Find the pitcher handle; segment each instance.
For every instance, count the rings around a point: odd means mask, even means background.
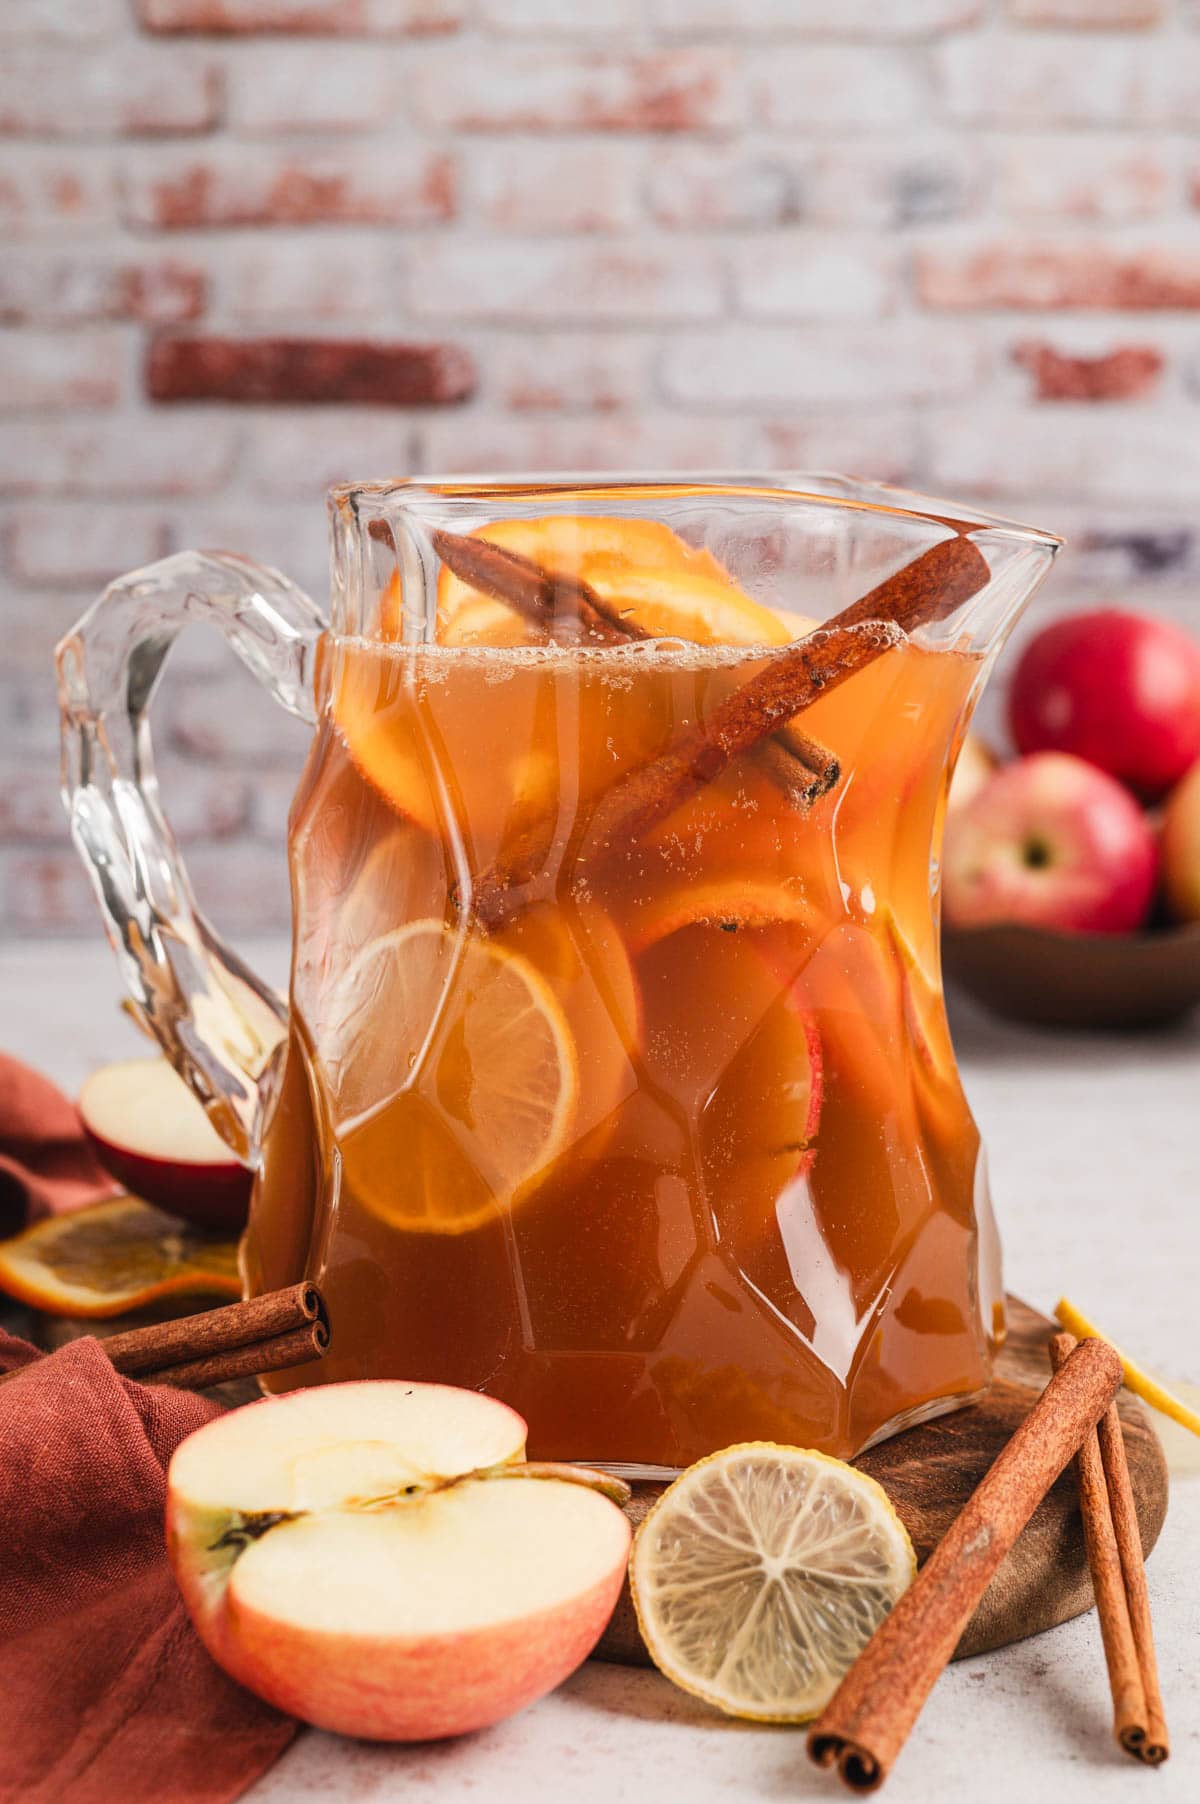
[[[108,936],[138,1017],[203,1104],[214,1125],[243,1164],[258,1165],[262,1120],[287,1023],[286,1006],[222,941],[199,911],[172,831],[160,808],[147,713],[167,652],[183,627],[196,621],[217,627],[243,663],[291,714],[314,723],[313,664],[325,621],[310,598],[276,570],[226,552],[181,552],[120,578],[109,586],[56,649],[62,724],[62,782],[72,833],[96,893]]]

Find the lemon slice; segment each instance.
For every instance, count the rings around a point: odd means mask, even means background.
[[[731,1715],[767,1722],[804,1721],[821,1711],[843,1676],[914,1576],[916,1563],[911,1541],[883,1488],[868,1475],[818,1452],[761,1442],[735,1445],[690,1467],[662,1496],[637,1531],[630,1567],[632,1595],[645,1644],[659,1669],[677,1685]]]
[[[124,1195],[63,1215],[51,1217],[0,1243],[0,1289],[46,1314],[102,1319],[145,1306],[174,1294],[207,1294],[232,1300],[241,1296],[236,1243],[191,1227],[140,1199]]]
[[[377,1217],[402,1230],[459,1234],[481,1226],[528,1194],[568,1142],[579,1091],[577,1055],[567,1020],[549,984],[528,959],[509,948],[457,933],[438,920],[418,920],[376,939],[354,959],[328,999],[323,1069],[348,1187]]]

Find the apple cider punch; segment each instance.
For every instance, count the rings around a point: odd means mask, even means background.
[[[466,1387],[508,1403],[527,1421],[529,1454],[658,1477],[733,1443],[763,1439],[849,1457],[873,1441],[980,1395],[1004,1326],[1004,1298],[985,1158],[959,1079],[944,1008],[939,953],[942,833],[949,781],[990,663],[1059,549],[1054,536],[900,491],[831,476],[434,479],[347,484],[330,492],[331,602],[327,614],[281,573],[232,552],[181,552],[115,581],[57,648],[71,823],[136,1012],[253,1181],[238,1274],[248,1300],[305,1283],[324,1299],[329,1344],[261,1381],[272,1392],[371,1378]],[[154,779],[147,709],[172,639],[193,621],[215,627],[272,696],[313,733],[288,824],[294,936],[287,996],[255,975],[199,912]]]
[[[558,515],[439,535],[438,640],[404,643],[396,578],[376,635],[330,640],[322,652],[317,733],[290,822],[296,930],[289,1044],[244,1255],[252,1290],[314,1276],[336,1327],[327,1359],[276,1384],[372,1375],[425,1379],[495,1392],[528,1419],[534,1456],[595,1459],[646,1472],[675,1469],[729,1442],[760,1437],[849,1454],[886,1431],[979,1393],[1002,1322],[1002,1291],[976,1130],[960,1086],[942,1004],[932,892],[949,769],[980,674],[979,651],[862,619],[847,624],[851,670],[824,681],[830,634],[816,619],[759,604],[714,558],[655,521]],[[752,709],[746,748],[726,754],[725,728],[774,677],[783,647],[811,644],[812,701],[767,733]],[[674,768],[698,746],[701,769]]]

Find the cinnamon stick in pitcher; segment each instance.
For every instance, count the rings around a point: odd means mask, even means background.
[[[444,564],[464,582],[483,593],[505,602],[524,618],[545,628],[550,639],[575,643],[586,636],[609,646],[648,636],[633,622],[614,615],[592,587],[579,579],[550,572],[530,558],[481,537],[436,530],[431,535],[433,547]]]
[[[917,626],[946,616],[986,585],[991,573],[981,552],[969,539],[958,535],[931,548],[810,635],[787,648],[722,703],[704,723],[684,730],[661,754],[617,781],[600,799],[589,823],[585,842],[586,854],[602,858],[612,849],[638,840],[717,776],[736,757],[757,747],[782,724],[904,639]],[[472,898],[462,897],[487,925],[497,924],[522,906],[524,888],[539,868],[552,835],[545,822],[536,822],[513,842],[507,853],[478,877]]]
[[[1071,1352],[1030,1413],[1005,1446],[910,1587],[878,1629],[808,1734],[808,1752],[817,1765],[836,1768],[848,1788],[865,1793],[882,1784],[988,1585],[1043,1497],[1114,1399],[1122,1381],[1121,1359],[1107,1342],[1088,1339]]]
[[[1088,1560],[1112,1693],[1115,1738],[1125,1751],[1149,1765],[1161,1764],[1169,1752],[1158,1681],[1141,1545],[1119,1418],[1114,1402],[1083,1440],[1075,1459]],[[1056,1333],[1049,1341],[1052,1369],[1059,1371],[1078,1343],[1069,1333]]]
[[[524,618],[542,627],[553,642],[579,643],[585,636],[607,645],[643,641],[652,636],[627,612],[582,580],[548,571],[531,559],[475,535],[458,535],[439,529],[431,535],[433,546],[445,565],[466,584],[505,603]],[[760,760],[770,776],[798,807],[806,808],[836,785],[841,771],[832,753],[803,734],[791,732],[787,742],[765,743],[760,749]]]

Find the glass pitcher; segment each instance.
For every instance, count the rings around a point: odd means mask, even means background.
[[[1052,536],[837,478],[376,482],[332,491],[332,622],[281,574],[227,553],[181,553],[115,582],[58,648],[70,821],[137,1011],[256,1181],[240,1258],[247,1295],[310,1278],[324,1291],[333,1337],[326,1358],[265,1380],[271,1390],[370,1376],[438,1381],[493,1391],[527,1418],[532,1456],[588,1459],[647,1475],[667,1473],[737,1439],[770,1438],[844,1455],[980,1394],[1005,1320],[998,1250],[980,1141],[959,1083],[942,1001],[938,949],[939,852],[949,778],[990,661],[1059,548]],[[288,823],[294,923],[290,994],[286,1003],[236,959],[199,912],[157,796],[146,712],[171,640],[192,620],[216,625],[277,700],[315,729]]]

